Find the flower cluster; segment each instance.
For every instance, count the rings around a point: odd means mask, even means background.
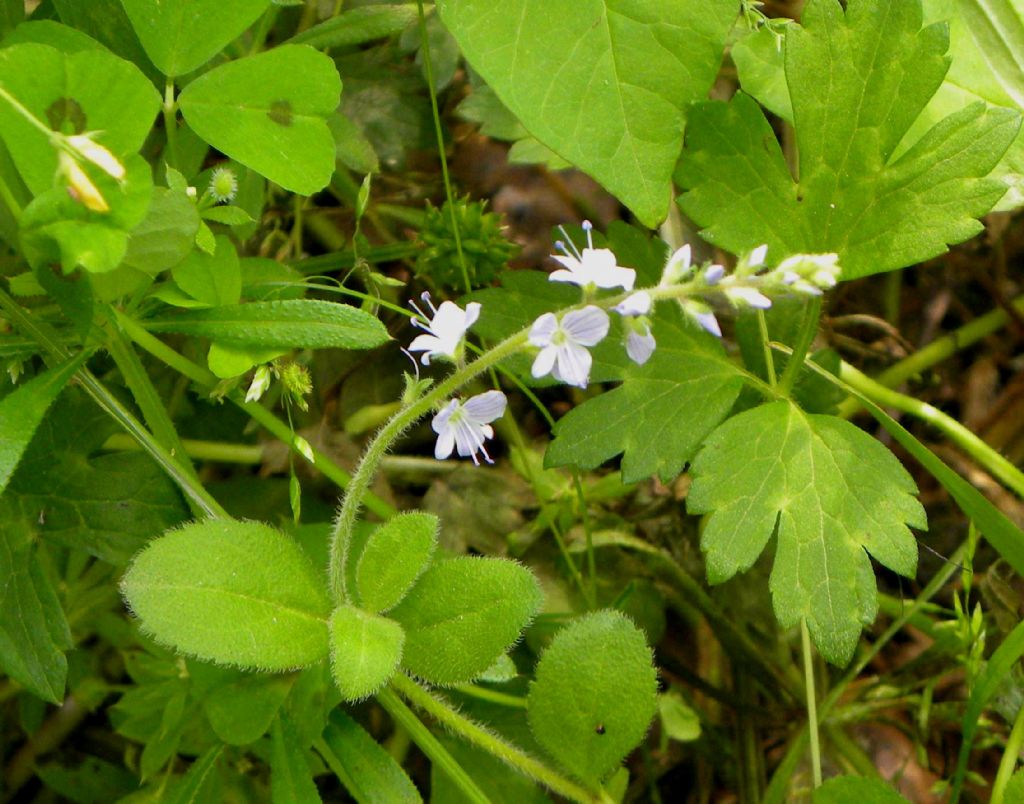
[[[630,293],[609,309],[621,317],[627,356],[639,365],[646,363],[657,348],[650,317],[655,298],[675,297],[686,317],[710,334],[721,338],[722,331],[708,298],[717,296],[736,308],[767,309],[773,305],[769,294],[792,293],[817,296],[837,283],[840,271],[836,254],[804,254],[788,257],[773,269],[764,271],[768,248],[765,244],[742,256],[731,273],[719,264],[694,265],[689,244],[675,251],[666,262],[658,287],[634,292],[636,271],[618,265],[617,256],[608,248],[594,248],[591,223],[583,221],[588,243],[581,251],[568,238],[555,244],[561,253],[552,256],[562,267],[549,275],[549,281],[574,284],[582,288],[586,303],[597,289],[622,289]],[[612,320],[598,301],[560,315],[545,312],[532,323],[527,336],[528,343],[537,350],[530,372],[535,379],[549,374],[562,383],[583,389],[588,385],[593,359],[590,351],[608,335]],[[508,401],[500,391],[488,391],[463,401],[451,398],[433,418],[432,427],[438,436],[434,455],[441,460],[455,453],[479,463],[478,454],[492,464],[484,442],[493,437],[492,423],[503,415]],[[437,356],[462,363],[466,332],[480,316],[481,304],[472,301],[464,309],[448,300],[436,308],[426,292],[421,297],[429,310],[429,315],[414,304],[414,325],[425,331],[411,342],[410,351],[421,352],[424,366]]]

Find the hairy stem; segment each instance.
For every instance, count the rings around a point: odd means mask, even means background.
[[[604,792],[588,790],[552,770],[517,747],[512,745],[460,714],[448,703],[424,689],[405,675],[397,674],[391,680],[391,687],[416,706],[423,710],[440,723],[472,744],[511,765],[525,775],[544,785],[556,793],[573,801],[589,804],[605,800]]]

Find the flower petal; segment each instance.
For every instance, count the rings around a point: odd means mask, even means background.
[[[635,316],[646,315],[651,310],[652,300],[648,291],[639,291],[631,295],[614,307],[612,309],[621,315],[626,316]]]
[[[482,307],[481,303],[477,302],[471,302],[467,304],[465,312],[464,331],[467,330],[478,320]]]
[[[435,433],[440,433],[448,427],[448,423],[451,417],[459,407],[459,400],[453,399],[448,402],[446,406],[434,416],[431,426]]]
[[[534,378],[539,378],[544,376],[551,372],[555,362],[558,352],[558,348],[549,344],[543,348],[537,356],[532,364],[531,373]]]
[[[463,405],[463,409],[472,421],[479,424],[484,424],[494,421],[503,415],[507,405],[507,398],[503,393],[497,390],[491,390],[468,399]]]
[[[535,346],[547,346],[551,341],[551,337],[558,328],[558,321],[556,317],[553,313],[544,313],[534,323],[531,328],[529,335],[529,342]]]
[[[455,445],[455,437],[454,428],[446,426],[443,430],[440,431],[435,446],[434,454],[436,459],[441,460],[448,458],[451,455]]]
[[[559,282],[575,284],[581,286],[587,284],[587,282],[580,273],[562,269],[553,272],[548,275],[548,280],[554,282]]]
[[[572,341],[583,346],[593,346],[600,342],[607,334],[610,324],[608,315],[605,311],[595,306],[591,305],[579,310],[575,310],[566,314],[561,323],[562,328]]]
[[[574,343],[569,342],[558,348],[557,359],[553,374],[555,377],[566,384],[582,388],[586,388],[592,363],[592,357],[587,349]]]
[[[630,331],[627,336],[626,349],[628,355],[637,365],[642,365],[648,361],[656,347],[656,341],[648,329],[645,335],[634,331]]]

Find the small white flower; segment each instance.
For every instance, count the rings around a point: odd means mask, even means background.
[[[600,288],[613,288],[620,287],[632,291],[637,273],[632,269],[618,266],[616,256],[610,249],[594,249],[591,232],[593,228],[589,221],[583,221],[583,227],[587,234],[588,245],[580,252],[566,235],[566,239],[573,251],[568,250],[564,242],[559,241],[556,245],[564,254],[551,256],[564,267],[551,273],[548,281],[572,283],[583,288],[592,285]]]
[[[639,291],[632,294],[617,305],[611,309],[623,316],[639,316],[649,314],[652,304],[652,300],[650,294],[646,291]]]
[[[746,261],[748,267],[753,268],[759,268],[764,264],[766,257],[768,248],[767,244],[763,244],[752,251]]]
[[[245,402],[249,402],[258,401],[270,386],[272,377],[269,365],[263,365],[257,368],[245,397]]]
[[[717,285],[720,280],[725,276],[725,268],[721,265],[717,264],[713,264],[706,269],[703,276],[704,282],[709,286]]]
[[[607,334],[610,322],[607,313],[593,305],[567,313],[560,322],[553,313],[547,313],[539,317],[533,325],[529,334],[529,343],[542,348],[532,366],[532,376],[538,378],[550,373],[559,381],[582,388],[586,388],[593,359],[586,347],[596,346]]]
[[[734,304],[738,306],[745,305],[757,309],[769,309],[772,303],[770,299],[755,289],[750,287],[730,287],[724,290],[726,297]]]
[[[67,143],[78,156],[87,160],[99,167],[116,180],[120,181],[125,178],[126,171],[124,166],[109,150],[92,139],[96,132],[67,137]]]
[[[681,303],[682,308],[685,314],[702,328],[709,333],[716,337],[722,338],[721,329],[716,317],[709,306],[696,301],[689,300]]]
[[[649,322],[645,318],[627,324],[626,351],[629,358],[639,365],[646,363],[653,353],[656,347],[656,340],[652,334]]]
[[[666,264],[659,285],[666,286],[676,284],[688,278],[693,270],[690,244],[686,244],[675,251]]]
[[[475,302],[470,302],[464,310],[451,301],[445,301],[437,309],[433,306],[428,292],[421,296],[433,315],[428,316],[412,303],[419,317],[412,320],[413,325],[425,330],[427,334],[418,335],[409,346],[409,351],[421,351],[426,353],[421,358],[422,365],[430,365],[430,359],[439,355],[456,361],[461,353],[462,342],[466,332],[479,317],[482,304]]]
[[[460,457],[471,457],[474,463],[480,465],[476,454],[481,453],[488,463],[494,463],[484,447],[484,440],[493,438],[494,430],[489,424],[503,415],[507,404],[506,396],[499,391],[493,390],[475,396],[463,403],[454,398],[432,419],[432,429],[439,435],[435,447],[435,457],[440,460],[448,458],[455,449]]]

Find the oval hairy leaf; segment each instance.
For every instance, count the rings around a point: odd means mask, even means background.
[[[384,612],[398,604],[430,562],[437,544],[439,521],[435,515],[421,512],[410,512],[401,514],[387,521],[371,534],[357,563],[355,572],[356,588],[361,607],[375,613]]]

